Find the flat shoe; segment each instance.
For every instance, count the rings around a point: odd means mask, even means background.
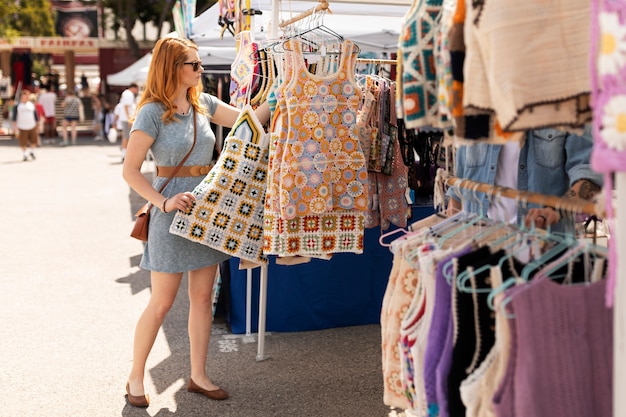
[[[208,398],[214,400],[224,400],[228,398],[229,394],[224,390],[220,388],[213,390],[206,390],[199,386],[190,378],[187,388],[188,392],[200,393],[204,395]]]
[[[129,385],[127,382],[126,389],[127,395],[127,399],[130,404],[135,407],[139,407],[144,408],[149,406],[149,395],[135,396],[130,393]]]

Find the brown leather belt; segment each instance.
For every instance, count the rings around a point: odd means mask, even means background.
[[[183,165],[178,171],[175,176],[178,177],[188,177],[203,176],[207,174],[210,170],[212,166],[200,166],[196,165],[192,166],[187,166]],[[157,166],[157,176],[162,177],[169,177],[173,173],[177,166]]]

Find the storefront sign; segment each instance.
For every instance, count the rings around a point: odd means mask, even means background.
[[[46,49],[51,48],[51,49],[74,50],[93,50],[98,48],[98,38],[80,38],[76,39],[72,38],[50,38],[40,37],[35,39],[35,49]]]
[[[45,52],[74,51],[93,51],[98,49],[99,45],[97,38],[73,38],[51,37],[17,37],[19,38],[8,39],[4,38],[0,39],[0,50],[25,49],[30,49],[37,52]]]
[[[5,38],[0,38],[0,50],[9,50],[19,48],[32,49],[34,45],[34,38],[30,37],[20,37],[18,38],[9,39]]]

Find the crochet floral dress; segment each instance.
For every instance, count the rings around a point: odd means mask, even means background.
[[[367,209],[367,172],[364,155],[355,132],[355,121],[362,94],[353,78],[355,61],[354,54],[356,46],[347,39],[343,44],[340,60],[335,72],[326,76],[317,76],[309,73],[298,42],[291,41],[286,49],[291,59],[291,75],[278,98],[278,105],[283,117],[275,149],[282,151],[273,156],[270,167],[272,182],[268,190],[270,206],[266,204],[264,237],[266,253],[287,256],[297,255],[318,257],[340,252],[363,253],[364,214]]]

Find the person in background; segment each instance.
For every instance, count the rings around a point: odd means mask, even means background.
[[[68,138],[68,127],[71,129],[71,144],[76,146],[77,138],[77,123],[80,117],[80,107],[82,104],[80,100],[73,91],[67,89],[65,98],[61,105],[64,113],[63,117],[62,128],[63,140],[62,145],[65,146],[69,145]]]
[[[136,109],[135,102],[135,98],[138,92],[138,86],[136,83],[132,83],[129,87],[122,92],[119,103],[122,105],[122,111],[118,114],[119,120],[122,126],[122,140],[121,144],[122,154],[122,162],[124,161],[130,133],[130,124],[129,120],[133,117]]]
[[[123,169],[123,177],[132,189],[152,204],[148,240],[139,266],[150,271],[151,288],[150,299],[135,328],[132,368],[126,385],[127,401],[135,407],[148,407],[150,398],[145,394],[144,381],[146,362],[160,328],[176,297],[184,272],[187,271],[189,304],[188,330],[189,334],[191,369],[187,390],[201,394],[212,400],[225,400],[229,394],[207,377],[206,362],[212,324],[213,289],[218,264],[231,256],[201,244],[170,233],[169,229],[177,209],[187,211],[194,202],[193,189],[204,179],[205,175],[191,176],[188,166],[207,166],[212,162],[215,137],[211,123],[231,128],[239,116],[240,110],[225,103],[213,96],[202,92],[201,78],[203,70],[197,46],[187,39],[167,37],[156,42],[145,86],[132,127]],[[170,175],[161,172],[175,167],[189,151],[196,131],[197,140],[181,174],[173,178],[161,194],[157,191]],[[149,151],[153,153],[157,168],[157,176],[151,184],[140,170]],[[261,124],[269,121],[269,107],[266,101],[256,109],[256,114]]]
[[[108,126],[106,118],[108,117],[108,113],[110,113],[110,105],[105,95],[103,94],[97,94],[101,104],[101,123],[100,130],[103,137],[106,138],[108,131]]]
[[[94,140],[97,141],[103,140],[103,132],[102,123],[104,115],[103,114],[103,109],[102,96],[93,94],[95,95],[91,95],[91,105],[93,112],[93,118],[92,127],[94,135]]]
[[[4,134],[11,136],[14,134],[12,116],[13,110],[14,105],[15,107],[15,102],[13,98],[9,98],[4,102],[3,109],[3,122]]]
[[[38,117],[35,104],[29,100],[31,94],[29,90],[22,90],[20,94],[20,102],[13,108],[12,120],[14,124],[14,131],[17,137],[23,153],[23,161],[28,161],[29,154],[31,159],[36,160],[34,150],[37,146],[39,137],[38,130]]]
[[[115,143],[117,140],[117,128],[115,122],[116,117],[114,111],[116,106],[112,106],[109,101],[107,102],[105,115],[104,118],[104,131],[107,137],[111,143]],[[115,130],[115,141],[111,140],[112,136],[110,132],[111,130]]]
[[[54,89],[42,89],[38,99],[38,101],[43,108],[44,115],[43,119],[43,143],[54,143],[58,135],[57,133],[56,118],[56,107],[57,95]]]
[[[555,129],[540,129],[527,132],[523,147],[517,142],[510,142],[503,145],[480,143],[461,146],[457,149],[456,160],[456,173],[457,177],[494,185],[553,196],[590,200],[599,192],[603,184],[602,176],[591,169],[590,158],[593,145],[590,126],[586,126],[582,136]],[[488,218],[501,221],[535,226],[544,229],[550,226],[552,231],[564,231],[573,232],[573,225],[562,221],[562,214],[553,208],[530,205],[528,210],[519,210],[519,203],[513,199],[498,197],[491,199],[484,193],[479,193],[479,204],[470,190],[458,190],[452,187],[448,190],[450,214],[462,209],[467,211],[486,214]],[[462,207],[461,200],[466,201],[467,207]],[[458,192],[463,192],[463,200]]]
[[[37,94],[31,92],[29,99],[35,106],[36,111],[38,120],[37,131],[38,141],[37,139],[38,146],[41,146],[41,135],[43,131],[44,121],[44,113],[43,106],[38,102],[37,98]]]
[[[83,96],[85,96],[89,95],[89,85],[87,76],[83,73],[82,72],[81,79],[81,88]]]
[[[122,115],[124,111],[122,103],[118,102],[113,110],[113,118],[111,127],[115,129],[118,134],[118,138],[122,133],[124,126],[122,119]],[[124,158],[122,158],[122,163],[124,162]],[[125,152],[125,150],[122,151]]]

